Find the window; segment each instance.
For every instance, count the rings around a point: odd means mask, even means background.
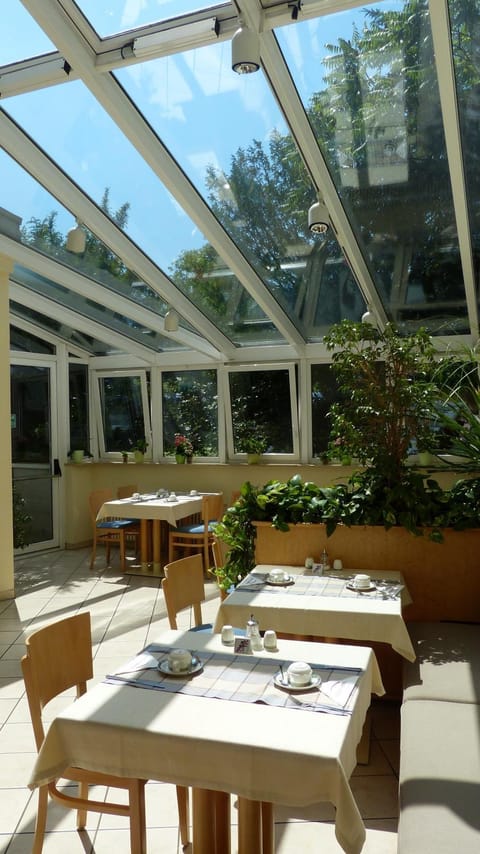
[[[70,436],[70,450],[78,449],[86,452],[90,452],[89,427],[88,382],[88,367],[84,364],[77,364],[71,363],[69,366],[69,414]]]
[[[329,364],[314,364],[311,368],[311,402],[312,424],[312,457],[321,457],[327,453],[331,424],[329,413],[332,405],[341,398],[335,376]]]
[[[218,456],[218,405],[217,370],[197,370],[162,372],[163,455],[174,454],[174,438],[176,433],[184,435],[192,442],[195,455],[207,457]]]
[[[229,444],[233,454],[248,453],[258,439],[259,449],[262,453],[281,455],[299,455],[298,420],[296,398],[296,377],[295,366],[285,367],[281,366],[269,369],[249,368],[228,371],[228,391],[230,402],[227,412],[231,411],[231,423],[229,427]]]
[[[147,372],[142,371],[135,374],[120,373],[112,375],[99,374],[99,382],[98,386],[100,419],[99,432],[100,456],[113,452],[120,453],[131,450],[139,439],[146,438],[150,447],[151,443],[151,433],[149,407],[149,396],[147,383],[148,377]]]

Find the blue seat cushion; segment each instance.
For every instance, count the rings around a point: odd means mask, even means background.
[[[204,526],[203,522],[198,524],[179,526],[175,529],[176,532],[203,535],[204,531]],[[211,521],[208,525],[208,532],[211,533],[214,531],[217,523],[216,521]]]
[[[136,523],[137,520],[129,519],[114,519],[110,520],[100,521],[96,523],[96,528],[113,529],[121,529],[126,528]]]

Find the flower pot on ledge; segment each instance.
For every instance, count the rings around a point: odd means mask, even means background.
[[[144,455],[141,451],[135,450],[134,453],[134,457],[135,463],[143,463],[144,459]]]
[[[175,454],[175,459],[177,464],[185,464],[186,460],[186,458],[184,455],[180,454]]]

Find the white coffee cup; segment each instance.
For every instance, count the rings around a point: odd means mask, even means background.
[[[277,649],[277,636],[275,630],[266,630],[264,634],[263,643],[264,641],[264,648],[267,650],[273,651]]]
[[[188,650],[182,649],[172,649],[168,655],[168,662],[170,670],[174,673],[184,672],[190,669],[192,662],[192,655]]]
[[[287,573],[283,569],[279,568],[274,568],[269,572],[268,579],[271,581],[279,583],[287,581],[289,577]]]
[[[343,563],[341,559],[335,559],[333,562],[333,569],[336,570],[341,571],[343,568]]]
[[[231,625],[224,625],[222,628],[221,635],[222,643],[226,645],[233,645],[235,640],[234,630]]]
[[[287,670],[287,677],[290,684],[295,687],[302,687],[310,684],[312,677],[312,669],[309,664],[303,661],[295,661],[290,664]]]
[[[355,588],[362,589],[369,588],[371,583],[369,575],[363,574],[356,574],[353,581],[353,585]]]

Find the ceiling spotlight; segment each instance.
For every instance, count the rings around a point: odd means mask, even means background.
[[[324,234],[328,231],[329,225],[329,217],[328,210],[324,202],[319,197],[318,201],[311,206],[308,212],[308,226],[310,231],[314,234]]]
[[[179,327],[179,316],[175,309],[171,308],[166,313],[164,317],[164,330],[168,332],[177,332]]]
[[[78,219],[77,218],[76,226],[72,227],[67,233],[66,248],[69,252],[76,254],[83,254],[86,247],[86,233]]]
[[[250,30],[241,23],[239,28],[235,33],[232,40],[232,69],[239,74],[248,74],[258,71],[260,67],[260,53],[259,38],[257,33]]]

